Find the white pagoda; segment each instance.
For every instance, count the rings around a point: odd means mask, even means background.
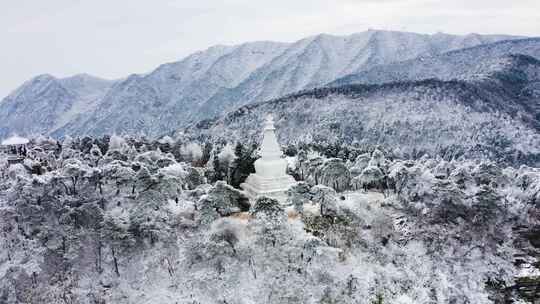
[[[269,115],[265,123],[263,139],[261,146],[261,158],[255,161],[255,169],[256,173],[249,175],[245,182],[240,185],[250,198],[254,199],[259,196],[263,195],[277,199],[283,203],[286,197],[286,190],[292,185],[296,183],[292,176],[286,174],[287,162],[282,156],[283,154],[277,141],[274,124],[272,116]]]

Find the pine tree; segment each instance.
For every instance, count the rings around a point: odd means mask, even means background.
[[[231,170],[229,183],[234,187],[239,187],[240,185],[250,174],[255,172],[254,163],[256,159],[252,155],[253,151],[245,148],[243,144],[239,142],[235,147],[235,153],[236,159],[232,162],[230,170]]]
[[[210,159],[211,158],[211,154],[213,147],[212,143],[210,142],[206,142],[203,148],[203,154],[201,160],[201,165],[203,165],[207,163]]]

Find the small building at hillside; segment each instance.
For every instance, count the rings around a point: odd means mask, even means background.
[[[241,186],[250,198],[254,199],[259,196],[267,196],[278,200],[283,203],[286,198],[286,192],[290,186],[296,183],[293,177],[286,173],[287,165],[287,161],[283,158],[283,154],[276,138],[273,118],[268,116],[264,126],[264,132],[260,150],[261,156],[254,164],[256,173],[251,174]]]
[[[0,151],[7,154],[8,164],[22,163],[26,157],[27,153],[27,145],[29,142],[29,140],[25,138],[17,136],[13,136],[1,142],[0,147]]]

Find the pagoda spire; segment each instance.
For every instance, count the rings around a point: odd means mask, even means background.
[[[275,160],[281,158],[283,154],[280,147],[275,134],[275,130],[274,123],[272,115],[268,115],[264,124],[264,128],[263,139],[261,145],[261,158],[264,160]]]

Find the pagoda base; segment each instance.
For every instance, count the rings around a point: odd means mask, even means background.
[[[276,199],[281,203],[285,203],[287,196],[286,192],[290,186],[294,185],[296,182],[292,176],[286,175],[279,177],[264,177],[260,175],[256,174],[252,174],[248,176],[245,182],[240,185],[241,187],[246,193],[251,200],[255,200],[258,196],[265,196]]]

